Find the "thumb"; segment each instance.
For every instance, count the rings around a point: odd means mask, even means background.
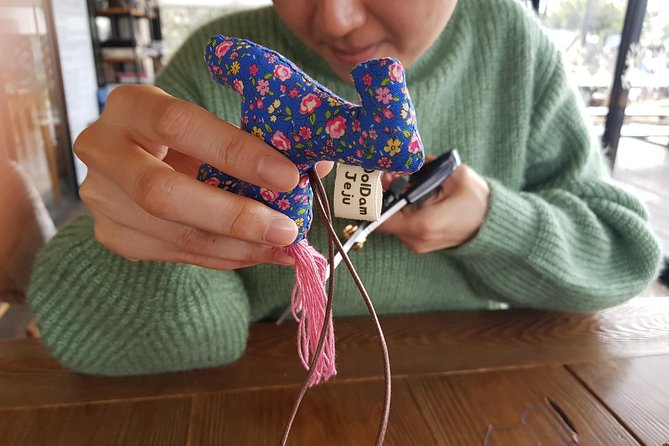
[[[417,211],[419,213],[419,209],[408,206],[401,211],[395,214],[379,227],[376,230],[376,232],[395,235],[407,235],[412,234]]]

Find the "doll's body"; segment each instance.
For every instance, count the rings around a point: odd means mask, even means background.
[[[277,192],[251,185],[221,172],[206,164],[200,168],[199,179],[224,189],[256,199],[285,214],[295,221],[299,229],[295,243],[303,239],[311,224],[313,196],[307,173],[317,161],[329,160],[370,169],[397,172],[414,172],[422,166],[424,158],[423,148],[417,129],[414,109],[405,84],[404,70],[397,60],[388,58],[372,60],[359,64],[351,73],[363,105],[357,105],[342,99],[304,73],[289,60],[277,53],[247,40],[218,36],[213,36],[206,48],[205,59],[214,80],[235,90],[243,99],[241,105],[241,127],[262,139],[284,154],[297,165],[301,175],[299,184],[290,192]]]

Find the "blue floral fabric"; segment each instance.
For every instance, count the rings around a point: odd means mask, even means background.
[[[295,242],[302,240],[308,232],[312,219],[313,196],[307,173],[318,161],[329,160],[370,169],[412,174],[422,166],[424,159],[423,146],[418,132],[414,109],[406,85],[403,67],[398,60],[390,58],[376,59],[361,63],[352,70],[351,74],[362,105],[353,104],[339,97],[304,73],[292,62],[276,52],[246,40],[217,35],[212,37],[205,50],[205,59],[211,75],[216,82],[234,89],[243,99],[241,105],[241,128],[263,140],[281,152],[297,165],[301,175],[299,185],[290,192],[276,192],[243,182],[206,164],[201,165],[198,178],[202,181],[235,193],[254,198],[283,213],[295,221],[300,230]]]

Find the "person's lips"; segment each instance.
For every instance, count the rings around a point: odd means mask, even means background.
[[[337,48],[332,48],[332,52],[336,59],[340,62],[347,65],[355,65],[359,63],[373,58],[378,48],[378,44],[374,44],[365,47],[341,49]]]

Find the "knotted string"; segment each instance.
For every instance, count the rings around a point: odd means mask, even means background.
[[[377,331],[382,352],[384,368],[384,406],[374,446],[382,446],[387,428],[390,411],[391,395],[391,375],[389,355],[384,335],[372,302],[352,263],[348,257],[333,227],[329,201],[323,185],[317,173],[313,169],[308,172],[314,191],[314,197],[320,213],[324,219],[329,235],[328,249],[329,253],[328,261],[330,274],[329,278],[327,300],[324,318],[320,334],[319,340],[310,363],[309,372],[299,392],[294,404],[289,418],[284,429],[280,445],[285,446],[293,423],[303,399],[317,370],[316,365],[320,360],[328,333],[333,333],[331,321],[334,290],[334,246],[336,246],[364,300]]]

